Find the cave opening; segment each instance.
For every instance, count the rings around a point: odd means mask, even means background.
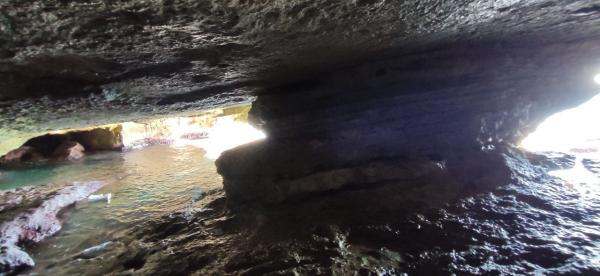
[[[24,208],[29,208],[28,213],[12,221],[6,221],[0,228],[0,241],[5,244],[8,257],[20,256],[17,261],[36,265],[35,269],[45,270],[45,266],[61,261],[64,256],[74,256],[80,259],[90,259],[115,247],[115,239],[122,239],[122,231],[151,218],[157,219],[166,212],[171,212],[188,222],[198,213],[206,210],[195,206],[220,195],[223,180],[217,173],[214,161],[226,150],[265,138],[265,134],[248,123],[249,103],[205,110],[198,112],[83,128],[56,130],[21,141],[19,146],[2,157],[0,169],[0,210],[3,217],[10,217]],[[28,230],[29,225],[36,225],[31,238],[42,237],[47,240],[34,246],[26,246],[28,235],[18,234]],[[17,233],[22,240],[10,240],[11,233]],[[68,270],[57,269],[56,274],[68,273]],[[58,228],[53,225],[63,224]],[[128,267],[129,261],[123,267]]]
[[[600,165],[596,160],[600,160],[600,128],[597,121],[600,116],[600,94],[576,107],[552,115],[539,125],[535,131],[528,136],[520,143],[520,147],[528,151],[540,153],[555,157],[559,166],[554,168],[549,174],[556,176],[577,187],[581,187],[581,184],[588,185],[600,182],[597,173],[600,169]],[[600,74],[593,79],[600,84]]]
[[[194,146],[205,151],[205,157],[215,160],[220,156],[223,151],[248,143],[265,138],[265,133],[249,124],[247,120],[249,105],[227,108],[221,113],[215,110],[207,111],[205,115],[181,117],[171,117],[139,122],[126,122],[122,124],[123,128],[122,132],[123,146],[125,150],[132,150],[142,148],[149,145],[166,144],[176,147]]]
[[[600,131],[597,126],[600,80],[600,7],[597,0],[446,0],[261,1],[123,0],[1,0],[0,5],[0,274],[63,275],[570,275],[600,275]]]

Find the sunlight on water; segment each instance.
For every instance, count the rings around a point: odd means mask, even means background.
[[[600,95],[593,98],[587,102],[575,108],[564,111],[553,115],[547,119],[534,132],[521,142],[521,147],[531,151],[552,151],[567,152],[573,149],[600,149],[600,126],[597,119],[600,118]]]
[[[251,126],[247,121],[247,114],[249,110],[249,105],[225,109],[217,109],[194,116],[159,119],[141,122],[131,122],[123,123],[123,141],[126,148],[131,149],[139,148],[154,144],[169,144],[177,146],[184,146],[188,145],[197,147],[206,151],[206,157],[212,159],[217,159],[223,151],[244,144],[257,140],[265,138],[265,134],[261,131]]]
[[[600,182],[598,176],[584,166],[582,162],[584,159],[595,160],[600,160],[600,125],[598,125],[598,118],[600,118],[600,95],[593,98],[587,102],[575,108],[558,113],[548,118],[534,132],[521,142],[521,147],[527,150],[535,152],[561,152],[570,154],[576,157],[575,165],[572,169],[552,171],[550,174],[562,179],[576,189],[583,190],[595,186]],[[600,85],[600,74],[594,78]]]
[[[246,123],[236,122],[231,118],[225,117],[218,120],[214,127],[207,131],[208,135],[208,139],[193,140],[179,139],[175,140],[175,146],[192,145],[204,149],[206,152],[206,157],[212,159],[216,159],[220,156],[222,152],[228,149],[257,140],[265,138],[265,134]]]
[[[73,182],[99,181],[107,184],[94,195],[111,195],[111,200],[82,200],[66,212],[63,229],[54,236],[27,249],[37,264],[28,274],[35,275],[61,275],[69,271],[83,274],[74,258],[89,248],[101,246],[110,247],[112,243],[122,238],[123,232],[142,222],[149,221],[179,210],[193,211],[192,206],[208,192],[222,188],[222,177],[217,174],[214,161],[225,150],[266,137],[264,134],[247,123],[249,105],[216,109],[184,117],[163,118],[136,122],[118,123],[114,126],[122,126],[122,134],[125,152],[106,152],[87,155],[84,159],[77,162],[52,162],[24,168],[0,171],[0,190],[7,190],[25,186],[50,187],[61,187]],[[19,147],[18,141],[14,146]]]
[[[85,201],[78,203],[74,209],[70,210],[63,228],[57,235],[37,245],[30,250],[37,264],[32,273],[40,275],[59,275],[63,273],[62,269],[74,269],[71,260],[85,249],[119,239],[122,232],[140,223],[154,219],[168,213],[185,208],[196,194],[220,188],[222,179],[217,173],[213,161],[203,157],[203,152],[195,147],[176,147],[157,145],[140,150],[121,153],[107,153],[95,156],[93,161],[87,160],[85,166],[63,166],[53,169],[59,171],[45,181],[60,182],[78,179],[90,179],[104,181],[108,184],[96,193],[101,194],[112,193],[112,202],[100,201],[91,202]]]
[[[549,172],[549,174],[555,176],[564,180],[566,184],[577,190],[582,194],[588,194],[592,190],[596,191],[593,195],[598,195],[600,191],[600,187],[597,186],[600,184],[600,178],[596,175],[585,168],[582,162],[582,158],[577,158],[575,165],[572,169],[564,170],[558,170]]]

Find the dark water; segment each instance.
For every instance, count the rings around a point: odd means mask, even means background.
[[[62,231],[50,239],[29,249],[38,264],[25,274],[43,275],[101,274],[105,271],[134,271],[139,274],[178,275],[199,271],[197,275],[212,274],[231,274],[370,275],[446,275],[483,274],[500,275],[531,274],[600,275],[600,180],[580,165],[572,170],[552,173],[564,179],[552,177],[518,157],[506,156],[506,161],[513,171],[511,183],[472,195],[465,195],[455,202],[432,208],[403,203],[434,197],[444,192],[438,188],[408,191],[397,189],[392,185],[320,196],[306,201],[289,203],[263,215],[241,214],[232,218],[219,215],[207,215],[201,224],[176,216],[167,215],[177,210],[185,210],[193,197],[201,191],[220,188],[222,180],[215,171],[214,164],[195,148],[157,146],[126,153],[111,153],[89,158],[84,163],[44,168],[11,174],[14,183],[42,183],[50,181],[102,180],[110,183],[99,192],[113,194],[113,202],[82,203],[68,213],[68,219]],[[84,249],[110,241],[126,240],[112,258],[99,257],[92,261],[73,258]],[[145,260],[133,268],[121,265],[121,258],[134,255]],[[177,225],[175,230],[164,225]],[[211,225],[210,219],[221,221]]]
[[[347,239],[359,247],[390,250],[399,256],[402,261],[393,266],[388,264],[381,266],[394,274],[405,272],[422,275],[454,273],[459,274],[487,274],[498,275],[535,274],[600,275],[600,178],[582,169],[580,162],[574,169],[551,173],[565,178],[561,179],[548,176],[518,158],[507,157],[507,161],[514,173],[511,183],[481,194],[468,197],[430,212],[402,214],[390,224],[363,226],[361,230],[350,227]]]

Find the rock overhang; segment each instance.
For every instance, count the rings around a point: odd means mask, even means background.
[[[270,87],[306,79],[364,61],[379,59],[385,56],[408,55],[454,44],[511,43],[535,46],[556,41],[576,41],[591,39],[599,33],[599,14],[596,2],[584,0],[561,3],[550,1],[298,1],[146,1],[92,1],[86,2],[25,0],[0,3],[3,60],[0,72],[3,86],[0,98],[15,100],[2,105],[3,113],[13,117],[34,117],[9,108],[29,98],[51,97],[84,98],[66,103],[73,106],[65,110],[59,99],[55,104],[37,101],[30,103],[54,111],[45,122],[77,116],[77,110],[93,109],[97,105],[115,107],[97,117],[105,117],[109,114],[130,119],[129,113],[141,110],[139,117],[249,100],[247,95],[260,93]],[[63,119],[64,127],[79,127],[97,119],[84,118],[79,124]],[[3,128],[19,129],[18,122],[2,122]],[[102,97],[113,92],[119,97]],[[38,119],[32,124],[45,124]]]
[[[388,164],[377,163],[383,158],[399,158],[405,154],[429,157],[421,165],[428,167],[450,159],[460,163],[457,152],[465,151],[468,160],[496,160],[483,153],[514,144],[550,114],[581,103],[598,92],[592,77],[600,71],[600,9],[595,1],[583,0],[569,2],[539,1],[240,1],[92,1],[88,2],[17,0],[1,3],[2,44],[0,126],[7,133],[96,125],[175,113],[251,100],[258,95],[252,111],[254,122],[267,131],[270,139],[226,153],[218,164],[225,177],[225,188],[242,178],[253,179],[267,190],[283,178],[287,183],[281,197],[300,186],[302,181],[326,181],[334,187],[347,184],[348,174],[366,179],[375,171],[385,176]],[[281,164],[289,166],[295,167],[274,172],[255,164]],[[253,165],[232,172],[240,158]],[[473,165],[474,170],[491,170]]]

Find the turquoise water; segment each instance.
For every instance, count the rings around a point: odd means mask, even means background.
[[[126,152],[111,152],[88,156],[83,162],[57,164],[24,170],[3,172],[3,178],[0,182],[0,189],[7,189],[28,185],[58,185],[75,181],[104,181],[108,184],[96,193],[112,193],[112,200],[110,204],[105,201],[93,202],[81,202],[66,213],[63,228],[58,234],[41,243],[26,249],[36,261],[36,267],[26,273],[34,275],[52,275],[63,274],[67,271],[73,272],[77,264],[73,257],[87,248],[118,239],[122,232],[140,223],[174,211],[183,209],[191,203],[192,198],[203,192],[221,187],[222,179],[216,172],[214,161],[205,157],[203,151],[195,147],[152,146],[141,150]]]

